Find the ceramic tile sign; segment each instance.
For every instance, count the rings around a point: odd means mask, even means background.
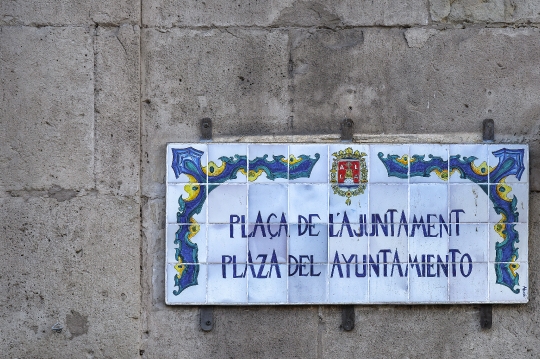
[[[321,144],[242,144],[195,143],[167,145],[166,244],[166,303],[171,304],[274,304],[489,303],[522,303],[528,301],[528,145],[492,144],[466,145],[402,144],[397,145]]]

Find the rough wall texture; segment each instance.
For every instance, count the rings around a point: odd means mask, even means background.
[[[381,358],[444,358],[540,357],[539,239],[540,231],[540,103],[540,4],[534,0],[347,0],[323,1],[277,0],[219,0],[65,1],[10,0],[0,2],[0,357],[15,358],[209,358]],[[514,306],[495,306],[493,329],[480,330],[478,306],[365,306],[356,308],[356,327],[351,333],[340,330],[341,312],[338,306],[262,307],[216,307],[214,331],[205,334],[198,327],[198,307],[167,307],[164,302],[165,143],[199,141],[199,120],[203,117],[213,118],[216,141],[337,140],[340,120],[350,117],[355,123],[355,141],[380,142],[479,142],[483,118],[495,119],[497,142],[529,143],[531,153],[530,236],[529,240],[530,304]],[[57,321],[64,328],[60,334],[50,330]]]

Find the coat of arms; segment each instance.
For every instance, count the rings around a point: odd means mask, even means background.
[[[351,146],[343,150],[333,153],[334,158],[330,172],[330,180],[334,194],[348,198],[344,201],[347,205],[351,204],[351,197],[364,193],[368,181],[367,176],[368,172],[365,159],[366,153],[352,150]]]

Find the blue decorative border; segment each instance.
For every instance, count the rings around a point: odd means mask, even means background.
[[[237,178],[237,173],[241,172],[247,175],[249,181],[254,181],[264,173],[268,179],[273,180],[280,178],[288,179],[309,178],[313,168],[321,156],[317,152],[313,158],[302,154],[296,158],[292,155],[288,160],[283,156],[274,156],[270,162],[267,155],[249,161],[249,172],[246,166],[248,162],[246,156],[235,155],[235,157],[221,157],[222,165],[218,166],[211,161],[206,168],[201,166],[201,158],[204,153],[193,148],[188,148],[172,149],[172,168],[177,179],[182,174],[186,175],[191,182],[184,187],[190,196],[185,200],[181,195],[178,201],[177,223],[181,226],[176,233],[174,243],[178,245],[175,256],[178,263],[174,266],[178,273],[175,277],[175,286],[179,288],[173,291],[173,295],[179,295],[182,291],[190,286],[196,285],[199,271],[198,256],[198,246],[190,240],[199,230],[199,226],[194,219],[194,215],[200,213],[208,194],[218,187],[220,183]],[[208,188],[198,185],[201,183],[209,183]],[[188,263],[194,265],[184,265]]]
[[[449,163],[440,157],[429,155],[430,160],[426,161],[424,155],[412,155],[408,160],[406,156],[388,155],[385,159],[383,153],[378,153],[379,158],[385,166],[389,176],[405,179],[409,177],[430,177],[433,172],[443,180],[448,180],[449,173],[459,172],[461,178],[466,179],[478,184],[483,191],[487,194],[497,214],[501,215],[501,219],[495,226],[495,231],[503,238],[503,242],[497,242],[495,246],[496,254],[495,262],[496,283],[507,286],[515,293],[519,293],[519,275],[516,271],[519,267],[517,261],[519,254],[515,244],[519,242],[519,234],[515,228],[519,215],[517,211],[518,198],[514,196],[511,200],[506,194],[511,191],[511,187],[505,181],[507,177],[512,175],[520,180],[525,169],[524,162],[524,149],[515,150],[504,148],[492,153],[498,159],[498,164],[490,169],[485,163],[477,167],[473,162],[477,158],[473,156],[463,158],[459,155],[451,155]]]

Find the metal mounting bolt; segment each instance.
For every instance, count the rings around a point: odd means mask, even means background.
[[[62,323],[58,322],[52,326],[51,329],[53,331],[56,333],[61,333],[63,329]]]
[[[201,139],[204,140],[212,140],[212,120],[209,118],[203,118],[200,123],[201,133]]]
[[[350,331],[354,329],[355,323],[355,315],[354,306],[350,305],[352,306],[343,306],[342,309],[342,328],[346,331]]]
[[[341,140],[344,141],[352,141],[353,137],[354,127],[354,122],[350,119],[344,119],[341,124]]]
[[[492,326],[492,307],[491,303],[486,305],[481,305],[480,310],[480,320],[481,328],[484,329],[490,329]]]
[[[494,120],[492,119],[485,119],[483,122],[483,141],[486,142],[491,143],[489,142],[494,142]]]
[[[211,306],[203,306],[205,307],[200,307],[200,326],[203,331],[211,331],[213,328],[213,307]]]

